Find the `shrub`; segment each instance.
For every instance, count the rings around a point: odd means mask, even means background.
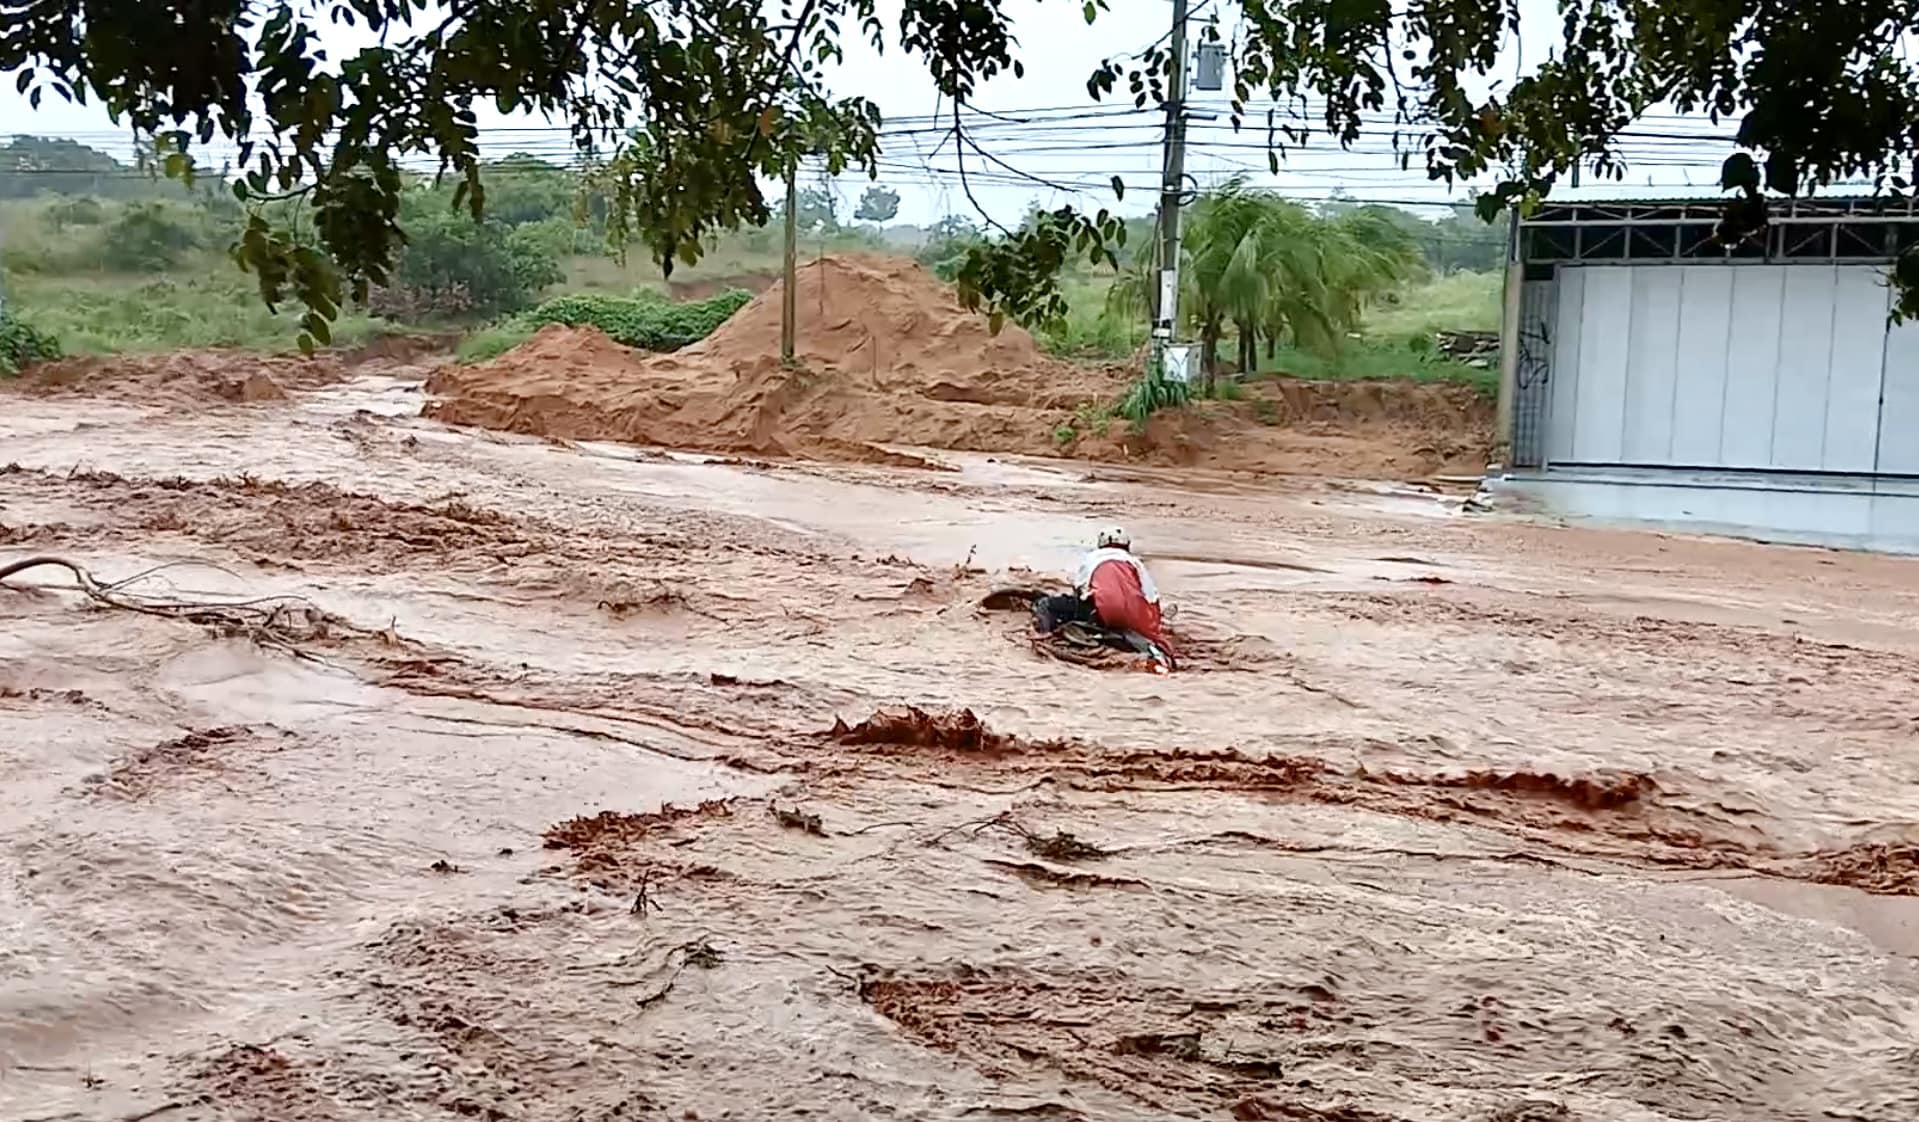
[[[521,236],[502,223],[489,219],[476,223],[468,213],[451,211],[436,202],[416,208],[404,218],[408,240],[388,289],[369,305],[382,316],[406,308],[411,314],[400,318],[421,318],[426,315],[454,316],[471,313],[489,315],[520,310],[532,302],[540,290],[565,278],[558,256],[550,244],[537,235]]]
[[[733,289],[702,301],[672,304],[655,291],[641,289],[629,298],[592,294],[565,296],[546,301],[533,310],[501,320],[465,338],[456,355],[461,362],[482,362],[513,348],[533,334],[538,328],[549,324],[592,325],[623,345],[654,351],[674,351],[712,333],[751,298],[750,293]]]
[[[536,253],[547,253],[558,259],[594,250],[594,236],[567,216],[556,216],[516,225],[509,235],[509,244],[520,251],[531,249]]]
[[[200,247],[203,243],[200,231],[176,215],[171,208],[155,203],[129,205],[102,229],[101,261],[109,269],[127,272],[158,272],[174,267],[185,252]]]
[[[395,323],[415,323],[436,318],[459,318],[474,310],[471,295],[463,284],[451,284],[444,288],[434,289],[406,286],[373,288],[369,294],[366,310],[371,314]]]
[[[595,326],[620,344],[652,351],[672,351],[705,338],[753,298],[749,292],[730,290],[705,300],[676,304],[664,302],[657,294],[648,292],[629,298],[589,294],[564,296],[544,302],[525,317],[533,327],[554,323]]]
[[[32,363],[60,357],[61,349],[56,339],[9,313],[0,310],[0,374],[14,375]]]
[[[60,231],[73,226],[95,226],[105,221],[106,209],[100,201],[89,195],[60,199],[48,205],[41,215],[43,223],[52,230]]]

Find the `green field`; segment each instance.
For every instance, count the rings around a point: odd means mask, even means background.
[[[7,312],[57,339],[67,353],[137,353],[200,347],[232,347],[268,352],[292,351],[298,335],[296,309],[267,310],[253,281],[225,255],[241,213],[229,199],[211,194],[188,196],[176,186],[153,184],[143,194],[111,199],[48,195],[0,200],[0,256]],[[773,229],[743,231],[716,238],[698,263],[676,269],[670,283],[638,247],[622,262],[607,253],[600,233],[574,225],[565,184],[551,181],[536,191],[516,178],[488,204],[506,213],[481,228],[445,209],[445,200],[423,187],[407,230],[416,235],[391,290],[376,292],[372,306],[348,308],[333,327],[334,345],[352,345],[383,334],[462,330],[461,359],[477,361],[510,349],[543,322],[531,309],[560,296],[589,295],[607,300],[596,313],[630,324],[633,316],[683,315],[669,301],[706,299],[729,287],[759,287],[780,268],[779,238]],[[1496,272],[1457,272],[1421,278],[1368,298],[1354,331],[1311,347],[1261,340],[1257,376],[1384,378],[1455,382],[1491,389],[1493,373],[1434,355],[1429,344],[1435,331],[1491,331],[1498,324],[1500,283]],[[1062,322],[1040,326],[1034,334],[1049,353],[1086,362],[1131,362],[1148,336],[1143,316],[1108,308],[1115,272],[1080,268],[1061,279],[1070,310]],[[877,228],[821,225],[801,241],[803,260],[840,249],[915,253],[912,244],[890,246]],[[964,222],[951,218],[928,234],[947,239],[918,254],[930,267],[948,263],[970,233]],[[1235,353],[1229,328],[1220,356]]]

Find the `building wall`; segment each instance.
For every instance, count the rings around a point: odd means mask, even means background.
[[[1919,324],[1888,329],[1889,294],[1878,266],[1814,264],[1663,264],[1559,266],[1540,294],[1521,298],[1521,375],[1515,419],[1515,463],[1521,466],[1616,465],[1845,473],[1919,473]],[[1535,391],[1531,406],[1544,412],[1543,430],[1529,448],[1521,419],[1528,405],[1525,373],[1529,348],[1546,354],[1543,402]]]

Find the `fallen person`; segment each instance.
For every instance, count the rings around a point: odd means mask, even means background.
[[[1173,666],[1171,651],[1165,639],[1158,590],[1144,564],[1132,552],[1128,532],[1118,527],[1099,532],[1095,548],[1083,557],[1071,593],[1037,598],[1032,606],[1037,630],[1050,634],[1069,624],[1090,624],[1125,637],[1130,644],[1169,671]]]

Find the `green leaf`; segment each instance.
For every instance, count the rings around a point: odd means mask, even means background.
[[[1125,192],[1125,186],[1122,178],[1118,175],[1111,176],[1111,185],[1116,199],[1123,200]]]
[[[300,352],[304,355],[310,357],[315,353],[316,348],[313,336],[303,330],[296,338],[296,344]]]
[[[996,309],[990,313],[988,319],[989,333],[994,336],[1000,334],[1004,326],[1005,320],[1005,312]]]
[[[16,80],[16,91],[23,94],[32,83],[35,71],[30,67],[22,70]]]
[[[1098,8],[1094,0],[1086,0],[1082,7],[1082,13],[1086,24],[1091,25],[1096,21]]]

